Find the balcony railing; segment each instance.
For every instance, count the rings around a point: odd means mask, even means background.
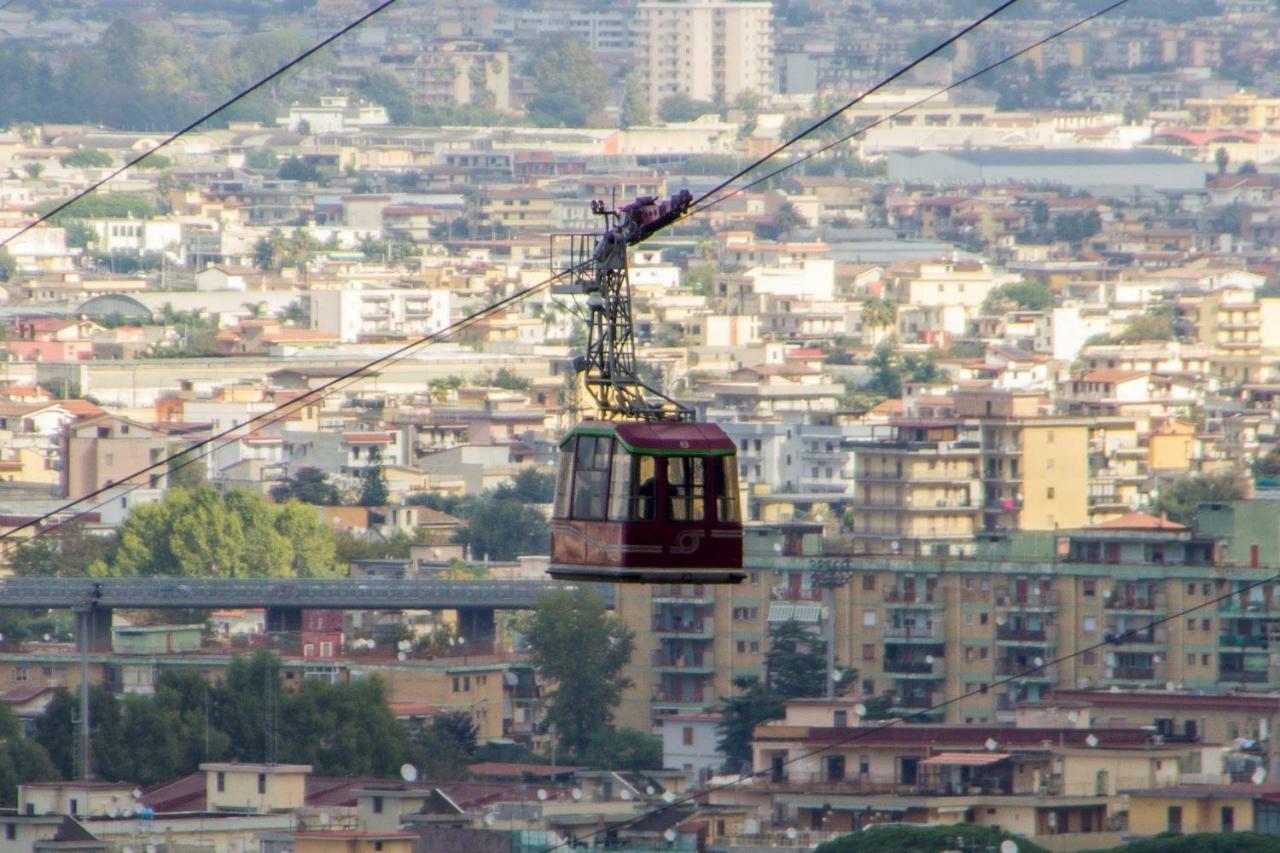
[[[1110,610],[1127,610],[1150,611],[1159,610],[1165,608],[1165,597],[1161,592],[1153,595],[1117,595],[1113,593],[1107,595],[1104,600],[1104,608]]]
[[[911,674],[922,674],[926,675],[939,674],[935,671],[941,668],[939,661],[930,662],[924,661],[890,660],[885,660],[883,664],[883,672],[888,673]]]
[[[1244,635],[1220,634],[1219,644],[1223,646],[1269,648],[1269,636],[1257,634]]]
[[[1047,631],[1043,628],[1036,629],[1017,626],[1006,625],[996,627],[996,639],[1003,641],[1012,641],[1032,643],[1044,643],[1047,639]]]
[[[945,604],[945,591],[939,588],[931,590],[907,590],[891,588],[885,591],[884,598],[885,603],[904,604],[935,605],[940,606]]]
[[[995,601],[997,607],[1025,608],[1052,607],[1058,605],[1059,599],[1057,590],[1030,590],[1024,593],[1012,592],[1006,589],[997,589]]]
[[[1222,670],[1219,674],[1220,680],[1228,682],[1245,683],[1262,683],[1268,681],[1269,675],[1268,670]]]
[[[1156,677],[1156,668],[1152,666],[1128,665],[1118,665],[1112,668],[1112,673],[1111,678],[1119,680],[1154,680]]]
[[[710,623],[702,619],[682,621],[654,619],[652,623],[652,632],[657,633],[707,633],[711,631]]]
[[[1049,667],[1039,666],[1033,662],[1018,663],[1017,661],[1005,659],[996,660],[995,673],[1000,676],[1021,676],[1025,679],[1032,680],[1056,680]]]
[[[703,585],[681,584],[658,584],[653,587],[652,598],[704,599],[713,597],[714,593]]]
[[[702,655],[683,655],[659,650],[652,653],[652,665],[656,667],[687,669],[707,669],[712,668],[711,657]]]
[[[927,623],[923,625],[901,626],[887,625],[884,629],[884,637],[892,639],[932,639],[938,636],[937,624]]]

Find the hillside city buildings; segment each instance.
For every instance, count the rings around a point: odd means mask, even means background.
[[[731,194],[634,249],[629,272],[642,377],[723,428],[735,444],[746,530],[746,582],[729,588],[677,583],[610,588],[610,607],[636,636],[616,723],[662,738],[663,771],[477,761],[466,780],[325,778],[308,765],[212,763],[154,788],[100,781],[27,783],[1,818],[0,849],[113,849],[146,841],[266,851],[541,849],[606,828],[635,849],[795,849],[879,823],[997,825],[1053,850],[1096,849],[1169,831],[1280,831],[1275,731],[1280,722],[1280,609],[1274,576],[1280,561],[1280,83],[1270,49],[1280,31],[1270,0],[1225,0],[1200,19],[1107,15],[988,77],[905,110],[944,85],[1063,26],[1036,14],[988,22],[943,57],[852,107],[830,133],[794,145],[805,164]],[[821,4],[661,0],[606,6],[555,0],[526,7],[468,0],[377,16],[260,116],[201,126],[166,147],[160,168],[130,170],[60,218],[19,234],[32,218],[156,143],[158,131],[16,121],[0,144],[0,364],[0,516],[17,541],[64,519],[105,542],[137,511],[194,482],[264,495],[309,476],[340,499],[315,511],[341,540],[375,555],[339,567],[362,585],[409,577],[518,584],[543,577],[547,553],[486,554],[460,544],[469,519],[423,504],[490,494],[527,470],[552,471],[559,438],[586,412],[572,365],[584,342],[580,294],[542,289],[475,316],[568,265],[574,238],[600,227],[591,204],[706,190],[962,26],[950,4]],[[285,686],[381,679],[391,713],[408,725],[465,712],[483,742],[551,750],[546,684],[503,603],[463,601],[428,612],[215,608],[206,624],[103,608],[84,664],[71,637],[0,638],[0,699],[30,733],[56,696],[87,678],[118,695],[152,695],[164,673],[194,671],[210,681],[259,648],[279,654]],[[771,634],[787,624],[832,647],[830,695],[794,698],[752,733],[748,783],[726,776],[720,722],[745,679],[766,678]],[[581,127],[546,119],[536,59],[563,37],[609,90]],[[103,38],[106,22],[0,8],[2,32],[57,62]],[[236,11],[177,15],[188,48],[222,47],[245,34]],[[308,28],[335,30],[356,14],[353,3],[325,0],[309,11]],[[362,507],[355,498],[371,470],[386,478],[385,501]],[[195,446],[208,449],[183,469],[165,460]],[[686,790],[699,798],[633,822]],[[264,11],[264,31],[296,20]],[[911,721],[879,730],[881,714]]]

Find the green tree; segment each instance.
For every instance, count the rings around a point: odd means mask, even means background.
[[[1156,511],[1181,524],[1189,525],[1194,523],[1199,503],[1240,500],[1247,496],[1245,483],[1237,472],[1228,472],[1186,477],[1176,480],[1160,490],[1155,506]]]
[[[1130,318],[1121,332],[1112,336],[1115,341],[1121,343],[1137,343],[1146,341],[1171,340],[1175,337],[1174,317],[1172,311],[1166,307],[1162,306]]]
[[[63,224],[66,243],[67,247],[85,249],[98,242],[97,232],[91,227],[79,220],[69,220]]]
[[[88,573],[90,566],[101,560],[110,561],[115,545],[115,536],[90,533],[83,524],[71,520],[22,544],[15,550],[11,559],[11,568],[16,575],[27,577],[82,577]]]
[[[288,573],[298,577],[331,577],[339,574],[335,539],[318,510],[312,505],[295,500],[287,500],[273,511],[272,524],[279,535],[292,544],[292,557]]]
[[[362,76],[357,84],[357,91],[364,98],[385,108],[391,121],[397,125],[408,125],[413,123],[413,103],[412,92],[396,76],[384,71],[369,71]]]
[[[993,311],[1003,304],[1011,304],[1025,310],[1042,311],[1054,306],[1054,292],[1050,286],[1040,281],[1022,281],[1004,285],[994,290],[988,298],[988,305],[984,305],[984,311]]]
[[[1280,446],[1274,446],[1265,455],[1252,462],[1252,471],[1255,476],[1269,478],[1280,477]]]
[[[1225,148],[1219,147],[1215,153],[1215,162],[1217,170],[1217,174],[1221,175],[1225,174],[1229,163],[1230,157]]]
[[[882,328],[891,328],[896,324],[897,318],[896,305],[881,297],[872,296],[866,299],[863,304],[862,317],[863,324],[873,329]]]
[[[822,696],[825,692],[827,674],[825,640],[806,631],[799,622],[789,620],[770,627],[769,646],[765,661],[768,687],[784,699]]]
[[[290,157],[281,163],[277,173],[278,177],[285,180],[292,180],[302,182],[319,182],[321,177],[318,169],[311,161],[298,157]]]
[[[528,113],[536,125],[582,127],[604,107],[609,89],[607,75],[595,57],[584,43],[568,33],[558,33],[546,37],[531,53],[531,59],[525,69],[539,94],[528,103]]]
[[[1164,834],[1153,838],[1132,842],[1111,848],[1107,853],[1280,853],[1280,836],[1241,831],[1229,833],[1198,833],[1186,835]]]
[[[521,376],[509,367],[503,367],[495,371],[485,371],[475,377],[475,383],[482,386],[522,392],[527,392],[532,385],[529,380]]]
[[[783,718],[785,709],[783,698],[755,676],[738,676],[732,680],[733,685],[739,692],[722,700],[719,707],[722,717],[717,726],[718,735],[717,750],[726,757],[725,770],[736,774],[750,768],[752,759],[751,744],[756,726],[768,720]]]
[[[479,497],[468,507],[465,515],[468,524],[458,535],[458,542],[468,546],[473,559],[511,560],[523,554],[546,554],[549,547],[549,528],[545,516],[535,508],[515,499],[502,497],[489,493]]]
[[[648,733],[625,727],[597,732],[588,742],[581,760],[590,767],[620,771],[631,771],[663,769],[663,748],[661,738]]]
[[[676,94],[663,99],[658,106],[658,115],[662,121],[675,123],[692,121],[704,115],[720,112],[719,107],[713,102],[694,99],[684,94]]]
[[[453,711],[436,715],[432,721],[432,727],[441,733],[454,739],[468,755],[474,753],[478,745],[478,730],[474,719],[471,714],[464,711]]]
[[[101,168],[110,167],[114,162],[113,157],[100,149],[92,148],[84,148],[60,157],[60,164],[75,168]]]
[[[636,73],[628,76],[624,89],[619,115],[619,126],[624,129],[631,127],[649,125],[651,118],[646,95],[641,78]]]
[[[495,489],[495,497],[510,498],[526,504],[542,504],[551,503],[554,499],[555,475],[532,466],[527,466],[518,472],[510,485],[503,484]]]
[[[324,506],[332,506],[339,504],[339,493],[336,486],[328,482],[327,475],[319,469],[312,467],[300,467],[295,474],[270,490],[271,497],[278,502],[293,500],[308,504]]]
[[[632,682],[622,673],[631,657],[635,636],[619,619],[608,612],[602,599],[590,589],[560,589],[540,597],[533,611],[520,621],[520,629],[527,639],[531,652],[531,660],[543,684],[550,685],[547,695],[547,720],[555,727],[561,746],[572,756],[582,756],[594,736],[609,728],[622,693]]]
[[[1019,853],[1048,853],[1044,848],[1025,839],[992,827],[969,824],[939,825],[931,826],[903,824],[878,826],[873,830],[850,834],[823,843],[815,848],[815,853],[942,853],[959,848],[969,850],[998,850],[1001,843],[1006,840],[1016,841]]]
[[[389,491],[380,448],[374,447],[370,451],[370,463],[361,473],[362,486],[359,501],[359,505],[367,507],[374,506],[378,507],[385,506],[389,498]]]
[[[1063,214],[1053,218],[1053,228],[1056,239],[1068,242],[1078,246],[1101,230],[1101,220],[1100,215],[1097,211],[1091,210],[1087,212]]]

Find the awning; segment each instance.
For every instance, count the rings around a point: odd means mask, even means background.
[[[977,767],[993,765],[1009,758],[1009,754],[997,753],[979,753],[945,752],[930,757],[920,762],[921,766],[968,766]]]
[[[768,615],[768,622],[783,622],[792,621],[815,624],[821,621],[822,604],[802,604],[779,602],[770,603]]]

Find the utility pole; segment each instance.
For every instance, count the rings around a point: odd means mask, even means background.
[[[815,570],[813,581],[823,592],[823,605],[826,612],[825,628],[826,654],[825,698],[829,700],[834,698],[835,690],[835,590],[848,584],[852,579],[854,572],[850,569],[833,569]]]

